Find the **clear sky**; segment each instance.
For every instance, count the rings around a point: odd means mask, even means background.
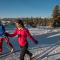
[[[41,16],[42,17],[46,17],[44,16],[49,17],[50,17],[52,13],[52,11],[55,5],[59,5],[60,7],[60,0],[0,0],[0,17],[21,17],[28,16],[28,17],[32,16],[36,17],[34,16],[38,17]]]

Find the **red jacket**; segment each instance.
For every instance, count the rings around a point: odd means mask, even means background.
[[[18,35],[18,41],[20,46],[25,46],[27,43],[27,37],[31,38],[29,39],[35,42],[36,41],[31,35],[28,30],[29,29],[23,28],[25,29],[19,29],[21,30],[17,29],[16,30],[13,34],[6,33],[9,35],[7,36],[13,37],[17,35]]]

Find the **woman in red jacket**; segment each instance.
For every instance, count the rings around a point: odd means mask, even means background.
[[[14,33],[12,34],[7,33],[8,36],[13,37],[17,35],[18,35],[18,42],[21,48],[20,56],[20,60],[24,60],[25,53],[26,54],[28,54],[31,58],[32,55],[33,54],[28,51],[28,46],[27,37],[29,37],[31,41],[32,41],[37,44],[38,42],[33,38],[29,32],[30,31],[26,28],[25,28],[23,23],[22,20],[18,19],[15,24],[16,24],[16,28],[17,27]]]

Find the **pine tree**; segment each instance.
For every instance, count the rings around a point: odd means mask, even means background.
[[[58,5],[57,4],[54,8],[53,13],[53,18],[56,19],[60,16],[60,10]]]
[[[58,5],[57,4],[54,8],[52,16],[53,16],[54,23],[53,24],[54,27],[60,27],[60,9]]]

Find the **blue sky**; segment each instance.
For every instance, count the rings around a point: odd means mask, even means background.
[[[60,7],[60,0],[0,0],[0,17],[22,17],[26,16],[31,17],[32,16],[37,17],[41,16],[42,17],[50,17],[52,13],[52,11],[55,5],[59,5]]]

